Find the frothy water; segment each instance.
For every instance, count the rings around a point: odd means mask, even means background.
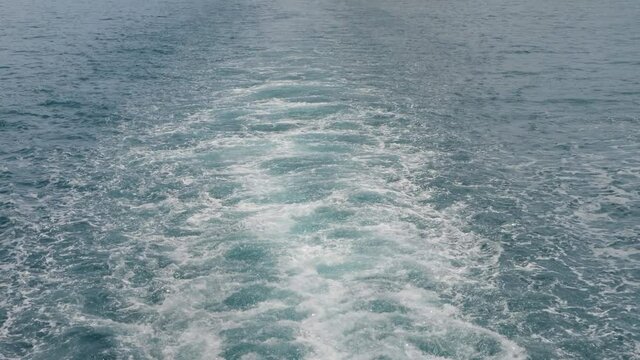
[[[366,122],[373,117],[395,118],[403,115],[358,104],[377,96],[372,89],[351,89],[331,81],[296,81],[274,82],[217,93],[211,109],[195,114],[178,123],[145,130],[145,145],[131,150],[122,161],[129,172],[133,163],[158,170],[144,176],[153,179],[169,178],[178,183],[175,192],[158,201],[139,204],[139,197],[131,197],[124,206],[141,210],[136,219],[151,211],[148,224],[130,235],[130,239],[153,239],[153,245],[164,247],[152,256],[167,256],[171,262],[157,278],[165,290],[162,302],[146,309],[156,315],[148,325],[152,328],[181,319],[178,326],[159,338],[152,335],[125,337],[140,346],[158,341],[162,348],[146,350],[167,356],[202,356],[221,347],[225,357],[236,358],[251,354],[268,357],[350,358],[380,356],[411,358],[421,353],[447,357],[518,357],[523,351],[508,339],[457,316],[457,308],[441,300],[439,293],[452,291],[455,283],[473,283],[480,287],[494,287],[489,278],[501,250],[473,234],[460,229],[454,210],[438,211],[428,204],[430,193],[414,184],[418,166],[439,156],[396,141],[410,136],[406,130]],[[169,136],[184,136],[199,134],[189,145],[175,149],[152,149]],[[332,93],[337,97],[349,90],[351,101],[338,103],[306,101],[307,94]],[[229,109],[238,109],[242,103],[243,112],[233,116],[233,124],[240,129],[232,134],[216,131],[219,119],[229,122]],[[218,334],[199,335],[203,330],[219,329]],[[478,274],[470,277],[471,268]]]
[[[0,6],[13,20],[0,33],[0,78],[4,83],[0,129],[0,233],[1,239],[0,358],[229,359],[455,359],[634,358],[640,350],[638,217],[640,174],[638,131],[639,46],[622,24],[637,28],[638,5],[624,1],[605,7],[592,1],[577,8],[545,2],[549,11],[530,4],[493,1],[483,4],[403,1],[399,3],[330,1],[301,4],[284,0],[272,2],[152,2],[143,6],[112,2],[91,8],[69,3]],[[603,32],[602,37],[588,37],[585,28]],[[568,34],[563,39],[552,32],[560,27]],[[616,53],[615,61],[600,57]]]

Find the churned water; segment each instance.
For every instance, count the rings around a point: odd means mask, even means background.
[[[640,357],[640,4],[634,0],[593,1],[289,0],[1,1],[0,11],[0,359],[634,359]]]

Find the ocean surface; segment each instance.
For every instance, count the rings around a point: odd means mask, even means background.
[[[636,0],[397,0],[213,0],[89,1],[1,0],[0,5],[0,359],[640,359],[640,2]]]

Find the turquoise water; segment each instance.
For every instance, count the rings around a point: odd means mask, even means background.
[[[385,1],[199,0],[130,2],[122,0],[80,1],[0,1],[0,359],[637,359],[640,352],[640,3],[630,0],[610,1]]]

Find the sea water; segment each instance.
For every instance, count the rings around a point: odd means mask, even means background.
[[[594,1],[293,0],[0,1],[0,359],[632,359],[640,357],[640,3],[632,0]]]

